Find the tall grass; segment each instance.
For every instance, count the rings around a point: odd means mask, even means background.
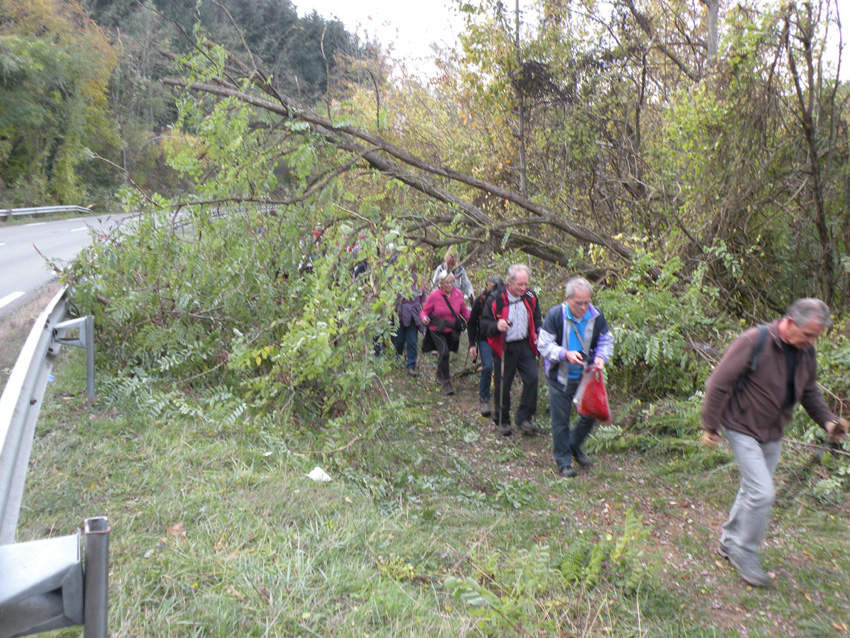
[[[750,590],[711,549],[735,488],[736,474],[729,455],[686,444],[620,449],[602,431],[589,442],[597,466],[573,481],[558,480],[552,471],[548,437],[501,441],[473,414],[399,373],[385,379],[387,393],[395,399],[375,429],[299,427],[267,417],[247,417],[232,425],[173,410],[158,418],[106,381],[96,405],[84,402],[82,352],[64,351],[39,424],[18,541],[70,533],[86,516],[107,515],[111,526],[109,622],[112,636],[450,636],[469,635],[664,636],[759,635],[767,630],[784,635],[841,635],[850,616],[846,574],[850,572],[846,501],[826,507],[811,498],[810,482],[780,511],[767,543],[766,563],[778,576],[775,590]],[[306,475],[317,464],[333,477],[329,483],[312,482]],[[52,632],[56,636],[79,636],[75,629]],[[372,408],[387,403],[375,395]]]

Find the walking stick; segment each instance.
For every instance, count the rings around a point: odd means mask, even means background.
[[[505,367],[506,343],[506,330],[502,335],[502,353],[500,367],[500,389],[499,394],[498,417],[498,425],[501,431],[503,429],[502,424],[502,419],[504,391],[505,381],[504,377]]]

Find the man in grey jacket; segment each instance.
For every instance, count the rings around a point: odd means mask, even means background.
[[[790,421],[794,405],[801,403],[813,421],[824,427],[834,441],[848,431],[848,421],[835,416],[827,406],[817,385],[814,342],[831,323],[829,307],[817,298],[802,298],[790,305],[786,317],[767,325],[763,340],[758,339],[762,328],[756,327],[745,331],[729,346],[707,382],[702,412],[703,442],[713,448],[719,443],[721,429],[736,459],[740,475],[740,484],[736,499],[722,528],[718,551],[726,557],[744,580],[753,586],[767,586],[773,581],[761,566],[760,547],[765,535],[774,496],[773,476],[780,454],[785,425]],[[755,370],[750,364],[755,359]]]
[[[587,467],[592,463],[580,447],[592,429],[594,418],[580,414],[574,427],[569,427],[573,400],[586,367],[602,369],[613,353],[613,339],[602,311],[591,303],[592,286],[585,278],[573,277],[565,284],[565,302],[548,310],[543,323],[539,341],[549,392],[549,404],[553,441],[553,454],[559,476],[567,478],[577,476],[572,464],[573,457],[581,467]]]

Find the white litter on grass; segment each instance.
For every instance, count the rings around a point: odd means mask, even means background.
[[[327,482],[332,480],[330,476],[321,468],[317,465],[307,476],[314,481],[321,482]]]

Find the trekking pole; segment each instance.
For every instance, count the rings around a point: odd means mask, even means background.
[[[498,417],[498,426],[501,431],[502,429],[502,417],[505,380],[504,378],[505,370],[506,340],[506,330],[502,335],[502,355],[500,365],[500,389],[499,394]]]

